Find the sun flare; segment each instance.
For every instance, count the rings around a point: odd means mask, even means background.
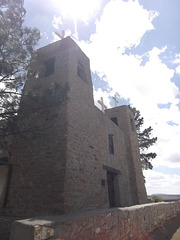
[[[54,0],[56,8],[61,12],[64,17],[69,17],[77,20],[78,19],[83,21],[86,22],[92,17],[95,16],[100,6],[100,4],[102,0]]]

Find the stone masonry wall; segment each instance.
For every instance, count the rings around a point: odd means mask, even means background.
[[[68,89],[66,82],[68,72],[67,67],[67,57],[68,53],[63,53],[61,57],[57,56],[55,68],[61,71],[61,82],[59,82],[59,76],[57,71],[49,77],[29,78],[23,92],[17,124],[21,134],[14,136],[11,151],[11,157],[8,162],[12,167],[12,172],[8,195],[8,200],[5,208],[0,210],[2,215],[15,216],[34,216],[48,214],[63,213],[64,199],[64,176],[66,171],[67,119],[67,101]],[[49,51],[37,50],[40,52],[37,66],[54,54],[54,48],[50,46]],[[59,51],[64,48],[59,42]]]
[[[66,203],[67,208],[73,209],[73,211],[78,211],[97,208],[109,207],[107,177],[107,172],[103,168],[104,164],[110,167],[120,170],[122,174],[118,174],[120,203],[119,206],[131,205],[128,177],[125,147],[123,139],[123,135],[119,128],[99,110],[95,108],[86,107],[86,113],[81,104],[81,113],[75,115],[70,118],[74,120],[74,124],[69,127],[68,142],[68,161],[66,175],[66,185],[69,197]],[[114,138],[114,155],[109,154],[108,141],[108,134],[113,134]],[[104,181],[104,185],[102,185],[102,181]]]
[[[128,149],[125,148],[124,134],[120,128],[114,123],[101,111],[94,106],[93,97],[93,92],[91,78],[89,70],[89,60],[80,49],[72,48],[70,50],[69,75],[68,82],[70,87],[67,112],[68,118],[67,151],[66,173],[64,189],[65,203],[65,212],[77,212],[98,208],[109,207],[107,176],[107,171],[103,167],[104,165],[119,170],[120,174],[118,174],[118,188],[117,188],[119,200],[116,206],[127,206],[135,204],[135,202],[131,200],[131,196],[129,179],[130,177],[127,169]],[[77,70],[78,62],[83,63],[85,75],[86,77],[83,79],[77,75]],[[109,153],[108,135],[113,134],[114,146],[114,154]]]
[[[39,240],[37,239],[45,240],[49,239],[54,240],[126,240],[152,240],[150,233],[161,226],[167,221],[179,215],[180,213],[180,201],[175,203],[159,203],[140,205],[130,207],[109,209],[107,210],[100,210],[92,212],[88,212],[71,215],[67,215],[52,217],[46,217],[22,220],[14,222],[11,229],[11,236],[10,240],[22,240],[26,239],[31,240]]]
[[[147,202],[147,197],[146,190],[144,184],[144,178],[142,172],[142,168],[141,164],[140,157],[138,142],[135,124],[134,121],[134,117],[132,112],[128,106],[123,106],[119,107],[113,108],[105,110],[105,113],[109,118],[116,117],[118,122],[118,126],[122,131],[124,135],[123,136],[125,140],[125,148],[127,152],[126,160],[128,172],[129,186],[131,194],[130,198],[131,204],[132,205],[138,204],[142,204]]]
[[[65,212],[75,212],[98,208],[109,207],[108,187],[107,178],[107,171],[102,167],[105,165],[118,171],[116,193],[116,202],[115,206],[128,206],[140,203],[135,200],[134,191],[136,184],[141,185],[138,187],[144,190],[144,197],[142,193],[140,197],[142,203],[147,202],[147,197],[144,186],[144,181],[142,175],[142,182],[136,180],[131,177],[136,174],[135,170],[131,161],[139,161],[139,167],[142,173],[140,162],[140,159],[132,159],[131,154],[131,147],[125,140],[125,136],[126,134],[130,135],[129,131],[130,125],[127,119],[127,117],[130,122],[129,113],[124,112],[130,109],[126,106],[117,108],[117,111],[123,112],[119,115],[120,122],[124,117],[122,129],[118,126],[105,114],[94,106],[92,83],[90,73],[89,60],[80,49],[72,48],[69,53],[71,57],[69,63],[69,87],[70,85],[68,106],[67,110],[68,120],[67,151],[66,173],[65,182]],[[109,153],[109,145],[108,138],[109,134],[113,136],[114,150],[114,154]],[[84,75],[83,80],[77,73],[77,67],[79,62],[83,63]],[[138,145],[136,145],[137,151],[139,151]],[[134,154],[138,157],[139,152]],[[128,131],[123,131],[124,129],[128,129]],[[125,111],[119,110],[123,108]],[[131,172],[127,168],[132,169]],[[137,142],[137,136],[135,135],[136,140]]]

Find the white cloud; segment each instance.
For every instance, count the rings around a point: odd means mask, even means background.
[[[71,0],[52,0],[51,3],[62,15],[65,18],[75,19],[79,19],[87,23],[91,17],[97,16],[96,15],[100,7],[101,3],[102,0],[75,0],[77,1]]]
[[[180,54],[176,54],[175,57],[174,61],[172,62],[175,64],[180,64]]]
[[[119,47],[123,49],[124,47],[128,47],[137,46],[140,42],[141,39],[145,32],[154,28],[151,22],[153,18],[157,16],[159,13],[151,11],[149,12],[139,5],[138,1],[132,1],[124,2],[121,0],[115,0],[108,3],[104,9],[103,13],[100,20],[96,24],[97,29],[96,34],[92,35],[91,38],[92,43],[95,47],[98,43],[104,51],[104,45],[107,45],[111,49]]]
[[[180,187],[179,189],[180,183],[180,176],[175,174],[171,174],[171,175],[151,170],[152,171],[144,171],[144,175],[146,179],[146,187],[148,190],[148,195],[160,193],[169,194],[179,194]]]
[[[176,69],[175,69],[177,74],[180,74],[180,54],[177,54],[176,53],[175,58],[173,62],[173,64],[177,65]]]
[[[162,103],[174,102],[178,93],[178,89],[173,82],[170,81],[174,74],[174,70],[168,68],[165,64],[161,62],[159,55],[166,51],[166,47],[161,49],[155,47],[150,51],[141,56],[139,55],[129,55],[124,53],[124,49],[138,44],[145,32],[153,28],[152,21],[153,17],[157,16],[157,12],[153,14],[145,10],[136,2],[131,1],[127,2],[117,1],[111,1],[106,7],[97,28],[97,32],[93,36],[90,43],[80,42],[81,46],[90,58],[91,62],[91,69],[99,73],[99,75],[106,75],[106,80],[112,88],[116,90],[121,96],[126,99],[130,98],[131,103],[142,111],[142,115],[149,115],[149,112],[158,111],[157,104]],[[126,23],[126,19],[131,13],[133,7],[133,14],[134,18],[130,18],[131,24],[126,25],[126,30],[124,33],[124,28],[121,23]],[[135,35],[133,33],[131,39],[130,35],[126,36],[126,32],[131,33],[134,28],[142,29]],[[143,56],[146,56],[148,60],[144,66],[142,64]],[[120,14],[116,16],[114,9],[118,12],[120,11]],[[114,26],[113,30],[109,27],[108,29],[108,24]],[[135,16],[138,16],[139,20],[137,22]],[[140,28],[138,25],[140,20],[141,23]],[[121,15],[120,19],[117,18]]]
[[[179,74],[180,74],[180,65],[176,67],[176,73]]]
[[[60,28],[63,24],[61,17],[62,16],[56,16],[55,14],[53,21],[52,20],[52,25],[54,28],[59,30]]]

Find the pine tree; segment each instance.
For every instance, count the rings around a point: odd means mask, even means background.
[[[142,124],[143,126],[144,120],[142,116],[141,118],[140,111],[135,108],[130,107],[134,114],[134,117],[137,134],[139,147],[140,151],[140,157],[142,165],[142,168],[146,170],[148,169],[152,169],[153,167],[153,166],[150,161],[156,157],[158,155],[155,153],[151,153],[153,152],[147,153],[146,151],[149,147],[156,143],[157,139],[157,137],[155,137],[151,138],[151,134],[153,130],[152,127],[149,127],[143,130],[141,130]]]
[[[23,0],[1,0],[0,3],[0,140],[1,146],[4,139],[4,137],[13,133],[12,129],[14,116],[17,114],[21,93],[22,88],[26,79],[28,66],[29,66],[30,60],[33,53],[33,48],[37,43],[40,37],[39,29],[26,27],[23,25],[24,19],[26,12],[23,6]]]

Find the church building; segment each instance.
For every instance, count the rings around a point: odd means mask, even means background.
[[[103,112],[94,105],[92,84],[89,59],[71,38],[68,37],[39,49],[32,63],[24,89],[17,118],[17,128],[20,133],[13,137],[8,162],[0,165],[0,209],[1,215],[26,216],[34,216],[60,214],[105,208],[131,206],[131,205],[147,203],[147,198],[141,166],[139,150],[133,114],[128,106],[123,106],[107,109]]]

